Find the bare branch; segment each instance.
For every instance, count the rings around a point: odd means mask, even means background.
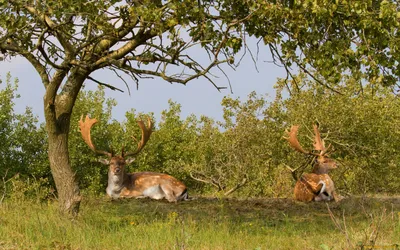
[[[226,192],[225,191],[224,195],[227,196],[231,194],[240,188],[244,186],[247,182],[247,176],[245,175],[241,182],[237,184],[237,185]]]
[[[202,176],[202,178],[196,177],[193,175],[193,172],[190,172],[190,177],[195,180],[201,182],[208,184],[210,184],[216,187],[217,189],[218,187],[218,191],[224,190],[223,189],[219,183],[212,179],[210,180],[206,180],[208,179],[209,179],[209,178],[205,176],[206,175],[199,173],[195,173],[198,175]],[[204,178],[206,179],[201,179]]]
[[[115,90],[119,91],[123,93],[124,91],[118,88],[113,86],[99,81],[89,76],[87,76],[87,80],[88,79],[94,82],[95,82],[100,85],[103,86],[104,86],[110,89],[115,91]]]
[[[125,79],[120,75],[116,69],[112,68],[109,69],[112,70],[115,74],[119,78],[123,81],[128,91],[129,96],[131,95],[129,86]]]
[[[228,76],[222,68],[218,65],[219,66],[217,66],[224,75],[228,81],[229,87],[231,94],[233,94],[233,90],[229,76]]]
[[[285,69],[286,73],[286,76],[285,83],[290,94],[291,94],[291,92],[289,87],[287,84],[289,77],[290,76],[294,83],[296,87],[296,90],[299,91],[300,89],[299,87],[296,79],[291,72],[291,70],[288,66],[286,61],[283,59],[278,50],[273,44],[269,44],[270,50],[271,48],[271,53],[273,56],[274,57],[275,55],[278,56],[279,60]]]
[[[139,75],[150,75],[159,77],[171,83],[179,83],[184,85],[188,82],[196,78],[203,77],[207,78],[215,87],[219,90],[226,88],[227,87],[218,87],[211,79],[207,77],[208,72],[209,74],[210,69],[217,65],[224,63],[225,63],[229,60],[217,61],[213,61],[208,67],[203,70],[202,70],[195,68],[191,68],[197,73],[185,77],[172,75],[166,75],[163,71],[159,72],[150,70],[138,69],[127,65],[122,61],[118,61],[114,60],[113,59],[112,64],[119,68],[126,70],[134,74]]]

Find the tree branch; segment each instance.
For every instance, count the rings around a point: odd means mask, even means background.
[[[218,191],[220,191],[224,189],[220,186],[221,185],[213,180],[205,180],[194,176],[192,172],[191,172],[189,173],[191,178],[197,181],[202,182],[208,184],[210,184],[216,187],[217,189],[218,187]],[[205,174],[197,173],[198,175],[202,175],[203,178],[208,178],[204,175]]]
[[[87,80],[88,79],[94,82],[95,82],[100,85],[104,86],[110,89],[115,91],[115,90],[119,91],[123,93],[124,91],[111,85],[101,82],[89,76],[87,76]]]
[[[245,185],[247,182],[247,176],[245,175],[241,182],[237,184],[237,185],[226,192],[225,191],[224,195],[227,196],[234,192]]]
[[[228,62],[228,60],[218,61],[213,61],[208,67],[203,70],[198,69],[196,68],[192,68],[196,73],[192,75],[186,76],[188,77],[182,77],[182,74],[177,76],[173,75],[166,75],[164,71],[159,72],[150,70],[138,69],[127,65],[122,61],[116,61],[112,60],[112,64],[119,68],[126,70],[134,74],[139,75],[150,75],[159,77],[171,83],[179,83],[184,85],[188,82],[196,78],[198,78],[202,76],[204,77],[212,83],[217,89],[218,90],[224,89],[227,87],[219,87],[205,74],[208,74],[210,69],[217,65]]]
[[[10,51],[15,52],[21,55],[27,59],[33,66],[38,73],[45,87],[49,84],[49,78],[46,69],[35,56],[31,53],[22,49],[14,42],[10,39],[9,38],[6,42],[0,43],[0,50]]]
[[[58,65],[51,61],[44,49],[42,43],[43,45],[43,39],[45,34],[47,33],[48,29],[49,28],[47,28],[43,30],[38,39],[38,41],[36,47],[42,55],[45,60],[46,63],[50,64],[53,68],[63,70],[68,70],[68,67],[66,66]]]
[[[54,32],[58,40],[65,50],[65,54],[67,58],[72,58],[75,53],[74,47],[73,47],[71,43],[69,43],[67,38],[65,38],[63,34],[60,32],[59,25],[53,22],[48,16],[43,13],[41,13],[35,9],[35,8],[28,5],[23,5],[23,6],[28,12],[39,20],[50,29],[50,30]],[[16,0],[9,0],[10,3],[15,4],[16,4]]]
[[[111,65],[110,61],[114,60],[118,60],[122,58],[132,51],[136,49],[139,45],[144,44],[142,43],[153,36],[151,36],[145,34],[143,29],[138,33],[134,39],[128,42],[120,48],[112,52],[107,55],[102,57],[95,62],[90,68],[97,69]]]

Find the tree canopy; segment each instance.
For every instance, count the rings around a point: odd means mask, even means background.
[[[360,82],[360,91],[362,91],[362,82],[364,81],[391,87],[398,92],[398,83],[400,75],[400,52],[399,47],[400,31],[400,5],[399,1],[383,0],[350,1],[344,0],[332,1],[326,0],[254,1],[239,1],[232,0],[229,5],[229,13],[239,19],[244,17],[250,13],[254,13],[243,22],[248,36],[254,36],[262,40],[270,50],[275,62],[286,69],[289,76],[293,79],[293,67],[306,73],[321,84],[334,90],[340,92],[342,84],[346,83],[347,76]]]
[[[115,0],[95,1],[38,1],[2,1],[1,6],[3,10],[0,14],[0,49],[5,56],[21,55],[27,58],[41,74],[43,80],[50,81],[43,75],[49,68],[62,73],[74,67],[84,68],[91,72],[101,68],[109,68],[127,84],[117,71],[128,74],[137,84],[141,77],[160,77],[167,81],[185,84],[190,80],[200,77],[205,77],[213,82],[210,69],[222,63],[229,62],[233,63],[235,54],[246,45],[246,38],[253,36],[262,40],[273,56],[274,62],[286,68],[289,78],[295,70],[304,71],[321,83],[338,91],[337,85],[343,82],[343,75],[350,75],[353,79],[371,81],[388,86],[396,87],[400,73],[400,55],[398,46],[400,18],[400,5],[397,1],[383,0],[352,1],[342,0],[331,1],[325,0],[240,1],[236,0],[202,1],[119,1]],[[208,53],[208,63],[202,63],[190,53],[197,44]],[[88,77],[113,89],[117,88]]]
[[[30,1],[2,1],[1,6],[3,10],[0,14],[0,32],[1,49],[5,56],[21,55],[31,62],[40,75],[45,86],[52,83],[47,71],[51,68],[56,77],[65,77],[65,73],[77,67],[89,72],[104,68],[110,69],[127,84],[124,78],[119,74],[128,74],[137,84],[141,77],[160,77],[169,82],[185,83],[199,77],[205,77],[211,81],[209,69],[229,61],[241,45],[240,39],[235,39],[238,33],[230,32],[234,26],[238,25],[239,21],[225,22],[222,16],[212,14],[219,4],[218,2],[179,1],[126,1],[107,0],[103,1],[48,1],[44,2]],[[197,44],[208,53],[208,63],[201,63],[189,53]],[[113,89],[118,89],[109,84],[100,82],[88,76],[88,79],[107,86]]]

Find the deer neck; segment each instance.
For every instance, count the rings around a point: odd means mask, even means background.
[[[111,171],[109,171],[108,174],[108,185],[106,190],[108,195],[113,198],[118,198],[121,192],[121,190],[126,186],[124,185],[126,178],[127,180],[128,176],[124,171],[119,172],[121,173],[115,174]]]
[[[329,172],[329,170],[325,167],[321,166],[320,164],[316,163],[314,167],[312,172],[316,174],[328,174]]]

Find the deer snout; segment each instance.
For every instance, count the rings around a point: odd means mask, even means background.
[[[333,162],[332,166],[330,167],[333,169],[339,168],[337,167],[339,166],[337,162]]]

